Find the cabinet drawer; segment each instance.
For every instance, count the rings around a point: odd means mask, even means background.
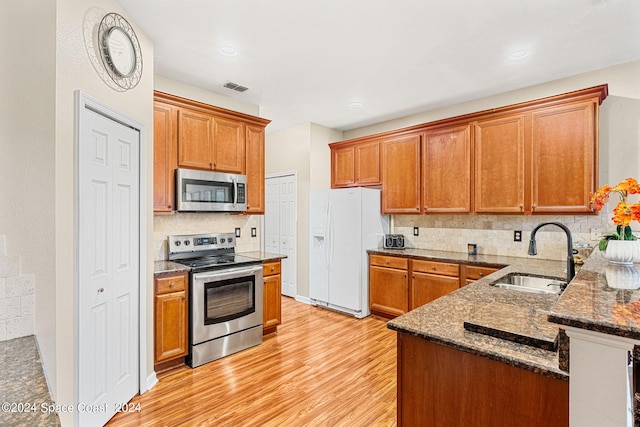
[[[459,276],[459,265],[454,263],[446,263],[430,261],[413,260],[413,270],[419,272],[429,273],[441,275],[452,276],[456,277]]]
[[[406,258],[390,256],[374,255],[370,255],[370,264],[372,265],[391,268],[401,269],[408,270],[408,259]]]
[[[466,265],[466,279],[476,280],[484,277],[500,269],[499,268],[485,267],[478,266],[474,266]]]
[[[274,262],[264,263],[263,266],[263,277],[280,274],[281,270],[281,263],[279,260],[278,262]]]
[[[156,294],[158,295],[176,292],[183,291],[186,289],[186,275],[182,275],[178,276],[174,276],[156,277]]]

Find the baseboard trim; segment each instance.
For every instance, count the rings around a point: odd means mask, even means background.
[[[296,301],[310,305],[311,303],[311,301],[309,297],[302,296],[298,295],[296,295],[295,298]]]
[[[147,376],[146,383],[146,389],[144,390],[140,390],[140,394],[142,394],[152,389],[158,382],[158,381],[155,370],[149,375]]]

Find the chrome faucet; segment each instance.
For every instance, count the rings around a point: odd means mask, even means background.
[[[554,225],[560,228],[564,231],[567,236],[567,284],[572,280],[575,275],[575,265],[573,257],[573,251],[572,236],[570,231],[564,224],[557,222],[544,222],[537,225],[533,230],[531,234],[529,245],[528,254],[531,255],[537,255],[537,248],[536,243],[535,236],[538,230],[542,227],[546,225]]]

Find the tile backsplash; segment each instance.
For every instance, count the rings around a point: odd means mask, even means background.
[[[613,226],[609,219],[610,214],[604,211],[599,215],[561,215],[557,216],[547,215],[526,216],[515,215],[397,215],[393,217],[394,233],[404,234],[410,244],[417,248],[442,250],[456,252],[467,252],[467,244],[475,242],[479,254],[526,257],[531,232],[536,225],[542,222],[553,221],[563,223],[570,229],[574,243],[586,242],[593,246],[598,244],[600,234],[613,230]],[[538,231],[536,235],[538,257],[546,259],[559,260],[566,260],[567,244],[564,232],[557,227],[547,226]],[[514,242],[514,230],[522,230],[522,241]],[[419,227],[419,236],[413,236],[413,227]]]
[[[34,275],[21,274],[20,255],[6,255],[6,236],[0,236],[0,341],[4,341],[34,334],[34,303],[35,281]]]
[[[261,216],[255,215],[242,215],[222,213],[181,213],[177,212],[169,215],[161,214],[154,215],[154,229],[153,234],[154,238],[153,255],[155,261],[167,260],[167,235],[234,232],[235,228],[241,228],[241,237],[236,240],[236,252],[243,252],[260,250],[261,242]],[[256,237],[251,237],[251,228],[256,228]]]

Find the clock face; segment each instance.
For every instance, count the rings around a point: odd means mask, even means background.
[[[126,20],[122,16],[115,13],[109,13],[103,17],[98,29],[98,43],[100,47],[100,55],[106,73],[109,77],[117,86],[117,90],[127,90],[131,89],[137,85],[142,75],[142,56],[138,40],[133,29]]]
[[[114,27],[109,30],[106,41],[106,47],[108,55],[115,71],[123,77],[127,77],[131,75],[135,69],[136,61],[135,49],[131,40],[124,30],[119,27]]]

